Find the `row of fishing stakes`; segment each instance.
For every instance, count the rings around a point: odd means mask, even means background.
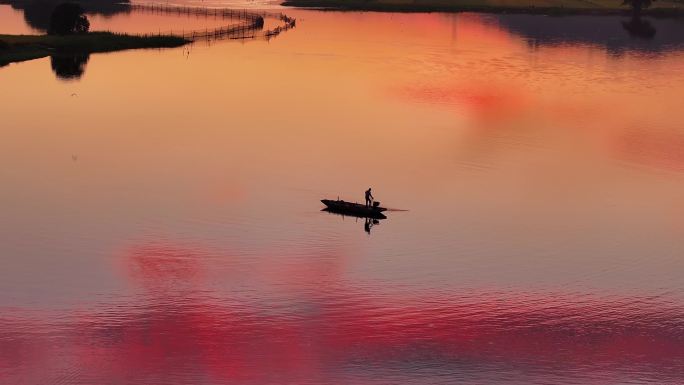
[[[208,17],[218,17],[234,19],[249,20],[248,24],[236,26],[223,26],[213,29],[197,30],[186,32],[183,30],[180,34],[176,33],[172,30],[167,32],[158,31],[158,36],[167,35],[176,36],[191,40],[202,38],[209,39],[217,39],[226,37],[239,39],[256,37],[256,32],[264,26],[264,17],[272,17],[284,22],[285,24],[264,32],[263,36],[270,37],[278,35],[282,32],[295,27],[296,19],[281,13],[257,12],[242,10],[211,8],[188,7],[164,5],[147,4],[132,4],[132,9],[144,12],[159,13],[181,15],[192,15]],[[143,36],[149,36],[149,34],[143,34]],[[249,32],[255,32],[251,34],[246,34]]]

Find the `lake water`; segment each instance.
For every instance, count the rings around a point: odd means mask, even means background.
[[[297,27],[272,39],[204,41],[183,48],[94,54],[80,62],[81,74],[57,77],[48,58],[0,67],[0,183],[0,384],[684,384],[684,53],[684,20],[651,19],[651,38],[630,34],[620,17],[553,17],[517,15],[349,13],[275,9],[297,18]],[[364,220],[321,212],[323,197],[361,201],[368,186],[383,205],[396,210],[368,230]],[[168,16],[118,13],[91,16],[94,29],[130,30],[160,29]],[[21,10],[0,5],[0,33],[31,33]],[[202,28],[207,19],[177,23]]]

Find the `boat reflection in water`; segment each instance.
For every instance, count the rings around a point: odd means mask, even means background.
[[[363,214],[357,214],[346,211],[336,209],[327,207],[321,210],[321,211],[338,215],[343,217],[343,218],[347,216],[357,218],[364,218],[364,232],[365,230],[369,235],[373,226],[380,224],[380,220],[388,219],[385,215],[381,213]]]

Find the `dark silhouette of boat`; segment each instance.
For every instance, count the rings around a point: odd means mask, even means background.
[[[374,202],[372,206],[367,206],[363,204],[348,202],[341,200],[330,200],[324,199],[320,201],[327,207],[326,211],[352,216],[366,218],[384,219],[387,217],[382,212],[388,209],[379,206],[380,202]]]

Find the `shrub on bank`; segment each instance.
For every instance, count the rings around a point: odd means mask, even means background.
[[[82,7],[75,3],[63,3],[56,6],[51,15],[48,34],[53,35],[64,35],[88,33],[90,25]]]

